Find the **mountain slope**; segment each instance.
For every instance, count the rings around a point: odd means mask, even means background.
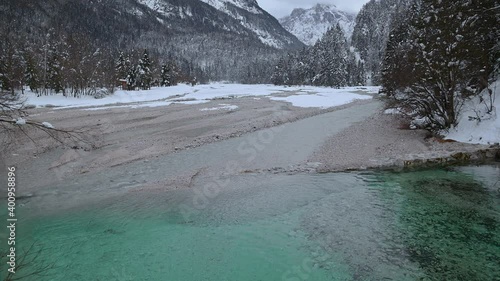
[[[283,28],[277,20],[261,8],[255,0],[201,0],[238,21],[241,25],[254,32],[261,42],[272,47],[281,48],[296,47],[301,45],[300,41]]]
[[[333,5],[318,4],[310,9],[296,9],[292,11],[291,15],[280,19],[280,21],[284,28],[294,35],[307,45],[313,45],[325,34],[328,29],[338,23],[349,41],[354,27],[355,15],[347,12],[341,11]]]
[[[277,20],[262,9],[255,0],[195,0],[189,1],[167,0],[136,0],[141,4],[148,8],[155,13],[160,20],[170,28],[177,28],[181,26],[186,26],[185,21],[198,21],[193,27],[202,29],[209,27],[216,30],[232,32],[245,36],[255,37],[264,44],[278,49],[296,48],[301,45],[300,41],[282,27]]]
[[[90,41],[107,48],[123,50],[138,49],[147,49],[159,55],[172,55],[180,56],[210,71],[210,78],[216,80],[224,79],[241,81],[241,73],[249,73],[249,65],[272,60],[280,55],[283,51],[301,48],[305,45],[283,28],[276,19],[260,8],[255,0],[87,0],[1,0],[0,5],[0,25],[10,29],[19,34],[28,34],[27,41],[43,41],[44,35],[51,29],[62,36],[77,34],[85,36]],[[266,77],[267,73],[262,73],[260,77]]]
[[[236,37],[243,37],[247,39],[255,39],[268,46],[281,49],[294,49],[302,47],[302,43],[294,36],[285,30],[276,19],[259,7],[255,0],[110,0],[106,1],[94,0],[68,0],[64,1],[50,0],[45,1],[27,0],[6,0],[0,2],[0,15],[6,22],[15,21],[26,30],[48,27],[65,29],[68,33],[72,33],[75,29],[88,33],[97,39],[106,41],[119,38],[141,37],[149,33],[162,34],[192,34],[231,33]]]

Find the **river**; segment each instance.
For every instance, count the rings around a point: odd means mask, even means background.
[[[174,281],[267,280],[500,280],[500,164],[400,172],[376,171],[320,174],[305,172],[286,173],[294,165],[309,165],[306,158],[329,136],[372,115],[381,104],[374,102],[313,117],[228,140],[147,160],[109,168],[97,173],[85,174],[57,184],[40,187],[37,192],[19,200],[17,237],[19,270],[15,277],[27,276],[24,280],[170,280]],[[192,176],[186,187],[174,189],[147,188],[149,183],[187,174]]]

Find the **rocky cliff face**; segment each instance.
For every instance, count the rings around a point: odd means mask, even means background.
[[[308,45],[312,45],[325,34],[328,29],[334,25],[339,24],[348,40],[351,36],[354,28],[355,18],[355,14],[348,13],[340,10],[333,5],[319,4],[309,9],[296,9],[292,11],[291,15],[280,19],[280,21],[284,28],[294,35],[303,42]]]
[[[151,11],[161,20],[161,22],[169,28],[174,30],[180,27],[191,26],[192,28],[191,32],[205,32],[218,31],[235,33],[237,35],[253,38],[268,46],[280,49],[297,48],[301,46],[301,42],[294,36],[285,30],[276,19],[261,8],[255,0],[195,0],[189,1],[167,0],[136,0]]]

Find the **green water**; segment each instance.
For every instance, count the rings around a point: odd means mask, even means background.
[[[35,243],[27,257],[28,262],[14,277],[21,277],[39,269],[43,272],[20,280],[197,280],[294,280],[500,280],[500,183],[500,168],[493,166],[471,167],[401,173],[352,173],[309,175],[248,175],[231,178],[231,186],[220,192],[201,208],[190,208],[196,195],[192,190],[179,190],[166,193],[130,193],[85,207],[46,214],[38,214],[27,205],[20,209],[17,238],[24,249]],[[5,262],[1,272],[5,277]]]

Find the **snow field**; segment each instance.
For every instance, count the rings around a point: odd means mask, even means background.
[[[191,86],[184,84],[171,87],[154,88],[146,91],[125,91],[119,90],[114,93],[99,100],[89,96],[78,98],[65,97],[61,95],[53,95],[37,97],[35,93],[27,91],[23,98],[27,106],[42,107],[55,107],[59,109],[78,108],[86,107],[86,110],[100,110],[114,108],[133,108],[167,106],[173,103],[190,104],[196,104],[208,102],[212,100],[223,100],[250,96],[257,97],[268,97],[273,100],[289,102],[298,107],[308,107],[327,108],[346,104],[358,99],[372,99],[371,95],[378,92],[379,87],[349,87],[337,89],[323,87],[299,86],[292,87],[268,85],[249,85],[214,83],[210,84]],[[220,106],[220,110],[227,110],[227,104]]]

